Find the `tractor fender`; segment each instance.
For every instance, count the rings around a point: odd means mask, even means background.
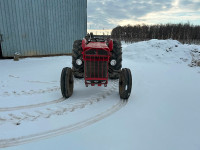
[[[111,52],[113,48],[113,40],[109,40],[109,48]]]
[[[84,50],[86,46],[86,42],[87,42],[85,38],[82,40],[82,49]]]

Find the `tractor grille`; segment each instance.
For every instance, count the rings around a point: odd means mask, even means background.
[[[85,63],[85,74],[86,78],[107,78],[108,65],[107,56],[86,56],[87,61]]]
[[[92,49],[85,52],[86,55],[104,55],[104,56],[108,55],[108,52],[104,50],[100,50]]]

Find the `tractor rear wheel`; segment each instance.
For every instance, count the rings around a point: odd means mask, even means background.
[[[64,98],[69,98],[73,93],[74,84],[73,73],[71,68],[65,67],[67,68],[63,68],[61,75],[60,84],[61,88],[61,92]]]
[[[113,41],[113,51],[112,49],[111,54],[109,66],[109,78],[112,79],[118,79],[119,77],[119,73],[122,67],[122,51],[121,42],[119,41]],[[115,63],[113,66],[111,63],[112,60],[116,61],[115,62]]]
[[[82,40],[77,40],[75,41],[74,41],[72,53],[72,68],[74,72],[74,77],[79,78],[83,78],[84,76],[84,64],[82,56],[82,50],[83,52],[82,45]]]
[[[130,69],[126,68],[122,69],[122,70],[120,74],[119,81],[119,90],[120,98],[123,99],[128,99],[131,93],[132,85],[132,77]]]

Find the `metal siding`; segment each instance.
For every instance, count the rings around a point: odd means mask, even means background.
[[[2,34],[4,30],[4,26],[3,21],[4,23],[3,12],[3,1],[0,1],[0,34]],[[2,45],[2,44],[1,43],[1,45]]]
[[[1,19],[0,17],[2,25],[0,29],[1,34],[6,33],[4,32],[8,33],[8,32],[7,29],[6,25],[7,21],[5,18],[6,14],[5,10],[6,8],[5,7],[5,3],[4,5],[5,1],[0,1],[1,2],[0,5],[1,15]],[[3,42],[1,43],[3,56],[6,55],[8,55],[7,50],[7,46],[9,43],[8,44],[7,39],[8,34],[7,35],[7,36],[3,35],[2,38],[3,36]]]
[[[28,0],[0,0],[0,34],[3,34],[3,42],[1,43],[3,56],[6,57],[12,57],[15,52],[20,52],[24,56],[46,55],[61,54],[71,53],[73,42],[74,40],[81,39],[84,37],[87,31],[87,0]]]

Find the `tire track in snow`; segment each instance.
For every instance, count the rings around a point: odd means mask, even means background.
[[[14,95],[15,96],[29,95],[40,94],[48,93],[53,92],[60,90],[60,87],[56,86],[55,86],[52,88],[40,89],[36,90],[32,90],[24,91],[26,90],[18,91],[14,90],[10,92],[4,91],[6,92],[1,93],[0,96],[6,96],[6,97]]]
[[[8,111],[9,114],[1,120],[0,121],[1,124],[7,122],[7,121],[12,122],[14,122],[14,124],[20,124],[20,122],[26,120],[30,121],[34,121],[39,118],[49,118],[54,115],[62,115],[66,113],[67,112],[73,112],[77,109],[82,109],[86,107],[88,105],[90,105],[96,102],[98,102],[104,99],[108,96],[109,96],[115,91],[117,87],[117,86],[115,85],[119,83],[115,80],[116,81],[112,81],[111,86],[109,89],[110,90],[105,90],[101,93],[95,94],[94,96],[89,98],[84,101],[76,103],[68,104],[64,106],[53,106],[53,109],[48,107],[43,111],[39,109],[39,110],[37,109],[32,112],[29,112],[23,111],[19,114],[14,114],[10,112],[9,111],[25,109],[35,108],[53,104],[61,102],[65,100],[64,98],[63,98],[53,101],[46,103],[35,104],[35,105],[22,106],[7,108],[0,109],[0,111]]]
[[[12,107],[8,107],[0,108],[0,112],[11,111],[24,109],[28,109],[32,108],[41,107],[54,104],[62,102],[66,99],[64,98],[61,98],[47,102],[35,104],[27,105]],[[78,79],[74,80],[76,81],[76,83],[84,82],[82,80]],[[111,83],[112,85],[116,83],[114,82]],[[59,89],[60,91],[60,88],[56,88],[57,91]],[[52,91],[51,89],[50,91]]]
[[[22,137],[6,139],[0,140],[0,148],[2,148],[14,146],[27,143],[30,142],[42,139],[45,139],[50,137],[59,135],[67,133],[83,128],[92,124],[103,119],[119,110],[124,106],[126,105],[127,101],[120,100],[117,104],[113,105],[112,107],[101,113],[96,115],[93,117],[87,119],[70,125],[66,125],[65,127],[60,128],[48,131],[42,133],[34,134],[26,136],[22,136]]]
[[[28,109],[33,108],[40,107],[53,104],[61,102],[65,100],[64,98],[61,98],[59,99],[47,102],[35,104],[30,105],[26,105],[22,106],[12,107],[0,108],[0,112],[11,111],[24,109]]]
[[[51,87],[44,89],[32,90],[34,89],[26,90],[19,91],[15,90],[11,91],[7,92],[9,91],[5,91],[2,93],[0,93],[0,96],[4,96],[8,97],[13,95],[17,96],[28,95],[41,94],[54,92],[60,90],[60,87],[58,86],[54,86],[52,87]],[[28,81],[26,82],[35,83],[50,84],[54,84],[59,82],[56,81],[48,82],[36,81]],[[83,80],[79,79],[75,79],[74,82],[75,80],[75,84],[83,82],[81,83],[84,83]]]

